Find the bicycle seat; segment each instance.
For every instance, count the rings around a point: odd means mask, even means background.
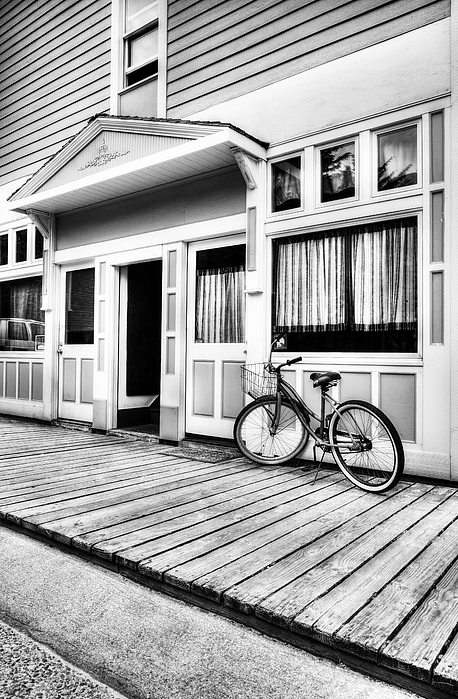
[[[324,387],[329,385],[333,382],[336,382],[341,379],[341,375],[337,372],[327,371],[329,372],[315,372],[310,375],[310,378],[313,382],[313,387],[323,386]]]

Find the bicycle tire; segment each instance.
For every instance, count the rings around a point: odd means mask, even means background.
[[[395,486],[402,476],[404,465],[404,452],[402,442],[396,429],[390,420],[381,410],[367,402],[358,400],[350,400],[341,404],[331,419],[329,431],[331,444],[342,443],[342,447],[332,447],[332,453],[339,468],[352,483],[368,492],[384,492]],[[351,442],[354,450],[348,448]]]
[[[309,435],[290,402],[282,398],[280,419],[276,434],[272,436],[269,426],[275,413],[277,401],[276,396],[264,396],[244,407],[237,417],[234,426],[234,439],[241,452],[248,458],[256,463],[270,465],[285,463],[297,456],[306,447]]]

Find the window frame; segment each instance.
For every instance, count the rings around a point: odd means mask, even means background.
[[[160,9],[158,0],[150,3],[149,8],[155,7],[155,14],[154,18],[150,18],[133,29],[127,30],[127,0],[122,0],[122,61],[123,65],[122,76],[122,86],[121,91],[128,90],[158,78],[159,70],[159,15]],[[131,49],[132,41],[151,31],[156,30],[158,35],[157,40],[158,48],[156,54],[152,54],[148,59],[139,63],[129,66],[129,58]],[[151,74],[134,82],[129,85],[128,77],[137,71],[152,65],[155,69]],[[147,9],[145,8],[138,13],[139,15]]]
[[[266,194],[268,199],[267,206],[268,215],[274,217],[281,217],[304,212],[305,208],[305,154],[303,149],[284,154],[282,156],[273,158],[269,160],[267,190]],[[283,162],[294,158],[300,158],[300,188],[301,186],[300,206],[282,211],[273,211],[273,186],[274,182],[273,177],[273,166],[278,163]]]
[[[373,352],[355,351],[351,352],[333,351],[309,351],[305,348],[300,350],[279,349],[277,353],[288,358],[296,356],[300,352],[306,363],[315,362],[321,364],[331,361],[338,361],[344,365],[373,366],[422,366],[424,350],[424,328],[425,320],[423,316],[423,291],[424,282],[422,274],[423,256],[423,213],[418,209],[406,209],[401,211],[388,213],[378,216],[371,216],[350,219],[343,222],[326,223],[308,227],[304,226],[279,233],[275,233],[270,236],[268,263],[270,272],[269,281],[271,301],[268,315],[270,336],[273,337],[275,287],[274,280],[275,273],[274,266],[275,261],[274,246],[284,238],[289,238],[296,234],[300,236],[306,234],[311,236],[336,229],[390,221],[394,218],[403,218],[416,217],[417,222],[417,352]]]
[[[372,157],[371,161],[372,181],[372,197],[376,198],[381,197],[396,197],[396,195],[403,196],[407,193],[412,192],[416,192],[423,188],[423,170],[422,163],[423,159],[422,150],[422,120],[420,118],[403,122],[396,122],[379,129],[375,129],[371,132],[372,140]],[[378,155],[379,149],[379,136],[407,129],[415,126],[416,130],[417,183],[400,187],[395,187],[382,190],[378,190],[378,183],[379,159]]]
[[[359,134],[355,134],[344,138],[317,145],[314,147],[315,151],[314,165],[315,171],[315,192],[316,190],[315,205],[315,209],[321,209],[325,207],[331,207],[348,204],[358,201],[360,197],[360,159]],[[335,147],[341,147],[350,143],[354,143],[355,150],[354,154],[355,162],[355,192],[354,196],[334,200],[325,202],[321,200],[322,194],[322,184],[321,155],[322,151]]]

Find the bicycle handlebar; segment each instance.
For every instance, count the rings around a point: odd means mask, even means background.
[[[289,365],[302,361],[302,356],[299,356],[290,360],[287,360],[285,364],[289,366]]]

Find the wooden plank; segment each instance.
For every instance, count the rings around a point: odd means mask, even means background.
[[[122,561],[127,565],[139,564],[139,570],[157,579],[161,579],[167,571],[192,560],[208,552],[221,547],[245,536],[251,531],[255,531],[278,521],[284,520],[287,516],[307,507],[307,502],[313,507],[312,518],[320,517],[319,512],[324,510],[331,511],[342,501],[346,502],[347,498],[354,499],[354,493],[348,494],[349,488],[347,482],[340,480],[335,483],[332,477],[322,483],[318,480],[314,485],[311,479],[304,479],[304,487],[296,491],[296,498],[288,502],[276,497],[265,503],[259,512],[255,506],[245,508],[237,513],[237,519],[223,518],[207,527],[198,525],[194,529],[139,547],[118,553],[117,560]],[[317,491],[321,503],[317,507],[315,497]],[[184,580],[182,586],[188,585]],[[179,582],[178,577],[173,583]]]
[[[84,546],[85,542],[90,542],[91,549],[96,555],[112,558],[116,552],[138,545],[146,541],[190,526],[190,519],[186,516],[191,516],[193,522],[204,521],[232,510],[256,499],[262,499],[268,497],[273,488],[284,488],[285,491],[298,487],[300,476],[296,474],[280,474],[276,476],[264,474],[255,471],[243,473],[243,482],[239,481],[241,473],[239,469],[236,474],[208,483],[204,490],[201,486],[193,489],[188,489],[172,501],[169,496],[163,503],[160,498],[154,498],[150,505],[142,501],[139,505],[147,515],[133,521],[111,524],[112,520],[105,521],[103,529],[75,539],[73,543],[77,546]],[[115,519],[118,513],[114,511]]]
[[[455,635],[451,642],[449,647],[445,651],[442,658],[433,671],[432,684],[442,690],[448,692],[454,696],[458,696],[458,635]]]
[[[342,627],[339,632],[340,643],[351,652],[356,653],[370,660],[377,661],[384,644],[393,630],[402,627],[412,610],[416,608],[440,576],[457,557],[456,544],[458,536],[458,524],[456,520],[447,528],[412,562],[372,600],[367,603],[364,608]]]
[[[230,498],[205,510],[194,510],[172,522],[166,521],[154,523],[145,531],[128,535],[121,540],[102,545],[105,551],[109,550],[117,561],[132,567],[145,556],[145,551],[162,552],[195,540],[216,531],[220,531],[227,527],[234,531],[233,527],[251,517],[255,511],[261,516],[265,512],[281,504],[296,500],[308,488],[307,479],[301,478],[285,482],[281,480],[272,484],[263,482],[263,487],[236,498]],[[325,487],[329,479],[322,479]],[[196,545],[201,548],[201,541]],[[102,547],[96,547],[98,551]]]
[[[52,525],[52,535],[59,540],[85,550],[94,550],[102,541],[105,545],[95,552],[102,557],[111,557],[111,539],[127,534],[160,522],[162,517],[166,519],[178,518],[190,511],[204,507],[228,498],[237,498],[247,492],[255,491],[280,482],[290,483],[293,488],[297,474],[275,470],[269,473],[245,466],[237,463],[229,475],[210,480],[203,487],[202,483],[162,494],[156,494],[136,500],[105,507],[93,512],[86,513],[83,519],[78,515],[61,519]],[[46,532],[46,525],[40,527],[40,531]]]
[[[379,655],[379,663],[428,682],[430,681],[433,667],[439,658],[446,643],[456,632],[458,625],[458,560],[449,569],[437,582],[429,594],[393,639],[386,644]]]
[[[359,500],[360,510],[356,512],[352,511],[350,520],[345,511],[330,514],[332,526],[323,528],[323,536],[311,545],[306,544],[295,552],[289,554],[273,565],[246,580],[227,589],[223,596],[224,603],[248,614],[254,614],[262,601],[280,590],[288,583],[294,588],[294,580],[300,581],[302,576],[323,560],[364,534],[370,529],[404,508],[424,493],[425,489],[415,490],[405,484],[398,486],[385,496],[374,501],[372,496],[366,496],[365,500]],[[298,581],[299,592],[302,587]]]
[[[115,473],[123,469],[127,471],[132,470],[141,465],[149,465],[153,471],[159,472],[166,471],[168,466],[186,460],[182,458],[177,460],[173,457],[163,458],[141,454],[120,454],[119,451],[111,456],[101,454],[97,456],[84,454],[76,458],[67,461],[45,462],[39,468],[21,474],[19,469],[11,471],[10,476],[0,482],[0,502],[7,498],[19,495],[21,490],[33,492],[41,488],[49,490],[60,484],[68,483],[69,485],[76,484],[79,480],[112,472]]]
[[[190,476],[186,473],[176,476],[172,474],[152,486],[139,488],[135,486],[117,489],[114,493],[101,493],[76,499],[73,504],[66,507],[66,503],[52,503],[48,505],[43,505],[39,508],[34,507],[25,512],[21,510],[13,513],[8,512],[7,518],[16,523],[21,524],[27,528],[36,529],[45,522],[50,523],[68,516],[85,513],[94,510],[100,509],[103,505],[114,504],[161,492],[187,486],[198,482],[205,483],[209,477],[216,477],[224,475],[224,466],[210,468],[209,466],[192,470],[194,475]]]
[[[364,561],[374,556],[405,530],[421,519],[429,512],[437,507],[443,499],[450,496],[450,489],[438,490],[431,489],[416,501],[409,506],[394,514],[388,519],[383,519],[375,526],[370,528],[352,544],[345,547],[338,558],[332,558],[323,561],[291,584],[284,587],[265,600],[257,607],[255,612],[259,617],[284,626],[292,626],[295,617],[312,601],[329,590],[340,581],[362,565]],[[422,493],[422,485],[415,485],[407,492],[414,493]],[[385,508],[378,508],[383,518]]]
[[[403,533],[393,542],[330,591],[307,606],[304,611],[295,618],[292,625],[293,629],[314,637],[325,643],[338,643],[338,630],[361,609],[411,562],[456,518],[458,499],[450,497],[446,502]]]

